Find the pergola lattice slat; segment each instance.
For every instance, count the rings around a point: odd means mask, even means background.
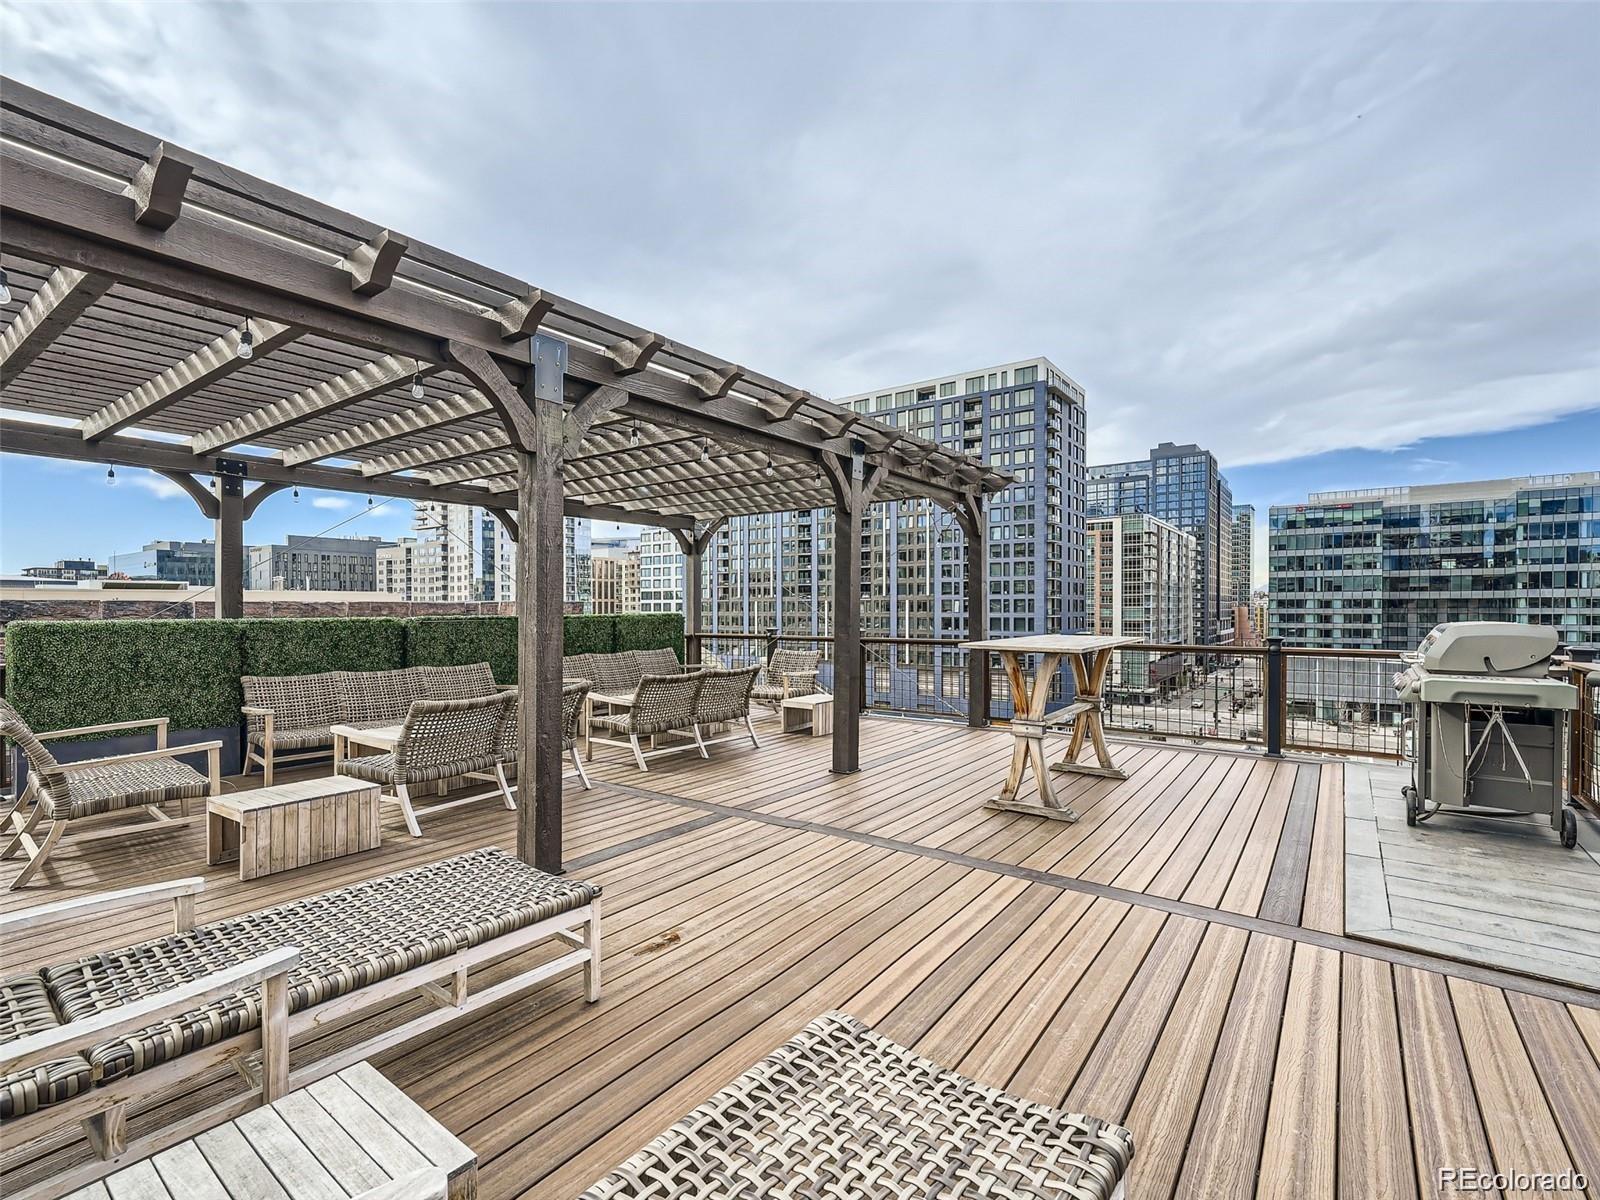
[[[53,272],[0,337],[0,387],[9,384],[112,287],[114,280],[106,276],[61,267]]]

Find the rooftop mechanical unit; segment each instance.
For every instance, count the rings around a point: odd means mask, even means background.
[[[1564,774],[1571,716],[1578,703],[1578,688],[1550,677],[1551,660],[1559,645],[1556,631],[1550,627],[1496,622],[1460,622],[1435,626],[1416,651],[1400,655],[1406,667],[1393,678],[1395,690],[1412,711],[1402,726],[1412,782],[1404,790],[1408,826],[1442,813],[1479,816],[1546,815],[1564,847],[1576,845],[1576,816],[1569,806]]]

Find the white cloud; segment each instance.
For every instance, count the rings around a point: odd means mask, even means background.
[[[348,509],[351,505],[351,501],[343,497],[331,496],[317,496],[311,502],[312,506],[319,509],[338,510]]]
[[[396,5],[374,26],[364,5],[73,5],[71,23],[45,4],[0,6],[8,73],[287,186],[814,391],[835,396],[1043,352],[1088,388],[1091,462],[1136,457],[1159,439],[1205,443],[1229,466],[1537,424],[1600,403],[1595,333],[1600,313],[1600,174],[1588,115],[1600,110],[1600,5],[639,5],[497,5]],[[518,104],[504,104],[505,79],[519,81]]]
[[[158,498],[164,500],[187,498],[187,494],[181,486],[166,477],[146,470],[131,468],[124,468],[115,475],[115,483],[126,483],[149,492]]]

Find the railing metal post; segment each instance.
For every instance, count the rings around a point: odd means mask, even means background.
[[[858,703],[859,711],[866,712],[869,707],[869,689],[868,678],[869,660],[867,643],[863,642],[860,647],[859,691]],[[892,688],[892,669],[891,671],[891,692]]]
[[[1265,662],[1266,752],[1268,756],[1281,757],[1283,753],[1286,722],[1286,678],[1282,639],[1278,637],[1269,637],[1267,641],[1267,651]]]
[[[779,642],[779,630],[776,626],[767,631],[765,636],[764,657],[765,663],[769,665],[778,648]]]

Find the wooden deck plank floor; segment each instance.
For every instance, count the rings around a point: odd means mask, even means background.
[[[839,1007],[979,1080],[1130,1124],[1138,1145],[1128,1193],[1135,1200],[1243,1197],[1434,1197],[1439,1167],[1587,1172],[1600,1199],[1600,997],[1342,938],[1343,787],[1339,764],[1276,762],[1156,743],[1117,745],[1128,781],[1072,780],[1084,820],[1071,826],[983,808],[1010,751],[1005,733],[876,719],[863,724],[862,774],[828,777],[828,741],[770,735],[763,750],[721,745],[708,763],[691,756],[656,759],[644,775],[607,750],[594,760],[595,790],[567,789],[570,869],[605,886],[606,997],[588,1006],[572,978],[379,1060],[382,1070],[479,1153],[484,1197],[569,1197],[823,1011]],[[244,884],[204,863],[198,830],[61,855],[55,886],[6,896],[4,908],[101,888],[204,872],[203,920],[489,844],[513,844],[514,815],[487,803],[439,814],[415,841],[391,824],[382,850]],[[56,930],[5,948],[8,970],[161,932],[162,915],[131,913],[114,928]]]

